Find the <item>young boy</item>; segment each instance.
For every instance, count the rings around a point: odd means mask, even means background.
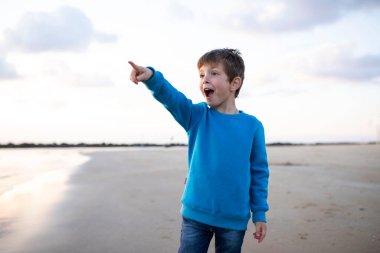
[[[188,137],[188,170],[187,179],[182,199],[182,207],[181,212],[183,217],[179,252],[184,253],[199,252],[207,252],[210,241],[215,233],[215,245],[217,253],[229,253],[240,252],[247,224],[252,214],[252,220],[256,227],[254,238],[261,242],[266,234],[266,213],[268,209],[267,198],[269,173],[263,127],[260,121],[254,117],[238,110],[235,103],[235,99],[238,95],[244,79],[244,62],[238,50],[230,49],[217,49],[206,53],[198,61],[198,68],[200,76],[199,88],[207,102],[195,104],[184,95],[178,91],[164,78],[162,74],[150,67],[146,68],[129,61],[132,68],[130,79],[136,84],[141,81],[150,89],[156,99],[163,104],[181,126],[186,130]]]

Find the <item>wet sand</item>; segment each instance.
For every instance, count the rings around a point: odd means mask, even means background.
[[[0,220],[0,252],[46,253],[73,252],[84,253],[111,252],[153,252],[157,253],[178,252],[181,217],[179,212],[180,208],[180,200],[186,174],[186,148],[161,149],[124,150],[89,152],[91,159],[79,168],[71,176],[67,184],[67,190],[62,200],[53,206],[43,221],[43,225],[35,235],[17,247],[9,241],[7,246],[3,243],[10,234],[16,235],[29,227],[10,230],[5,229],[13,220]],[[250,224],[244,241],[243,252],[271,253],[304,252],[329,252],[333,253],[344,252],[380,252],[380,145],[352,146],[314,146],[268,147],[268,155],[271,166],[268,224],[269,231],[266,239],[262,244],[258,244],[250,237],[255,228]],[[42,220],[29,223],[38,227]],[[209,252],[214,252],[212,245]]]

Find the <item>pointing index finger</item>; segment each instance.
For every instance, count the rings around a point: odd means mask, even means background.
[[[134,70],[138,71],[139,70],[139,66],[137,65],[132,61],[128,61],[128,62],[132,67]]]

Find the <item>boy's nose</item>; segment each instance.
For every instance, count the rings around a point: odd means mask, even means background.
[[[204,78],[203,79],[203,83],[209,83],[209,75],[205,74]]]

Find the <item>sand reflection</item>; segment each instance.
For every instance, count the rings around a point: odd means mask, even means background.
[[[88,160],[88,157],[80,154],[80,150],[55,150],[40,149],[36,150],[0,150],[0,188],[2,191],[0,193],[0,252],[13,252],[32,236],[44,228],[46,217],[52,206],[60,201],[67,187],[66,183],[70,175],[76,167]]]

